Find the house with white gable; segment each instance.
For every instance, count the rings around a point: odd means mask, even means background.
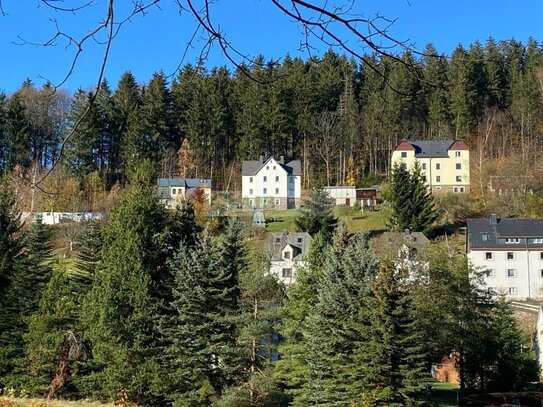
[[[282,155],[278,161],[272,157],[265,159],[262,155],[259,160],[251,161],[243,161],[242,166],[242,202],[244,208],[281,209],[299,208],[301,205],[301,162],[298,160],[292,160],[286,163]]]
[[[296,280],[297,272],[305,263],[305,259],[311,243],[311,237],[307,232],[293,233],[287,233],[286,231],[281,233],[270,233],[265,242],[264,250],[270,260],[270,269],[269,273],[274,276],[280,281],[287,286],[293,284]]]

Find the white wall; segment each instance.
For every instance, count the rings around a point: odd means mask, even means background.
[[[354,206],[357,204],[356,199],[356,188],[353,186],[338,186],[334,187],[324,187],[323,190],[327,192],[331,198],[335,200],[335,205],[346,205],[346,200],[349,199],[350,206]]]
[[[543,260],[541,259],[542,251],[529,251],[523,250],[505,249],[500,251],[484,250],[470,251],[467,255],[473,265],[484,270],[488,269],[493,270],[493,276],[485,276],[484,280],[486,287],[491,287],[497,292],[505,294],[509,299],[543,299]],[[516,277],[508,277],[507,269],[516,270]],[[507,259],[507,252],[514,253],[514,260]],[[492,253],[493,260],[486,260],[486,253]],[[516,288],[516,294],[510,293],[509,288]]]
[[[301,198],[301,176],[290,176],[286,171],[275,159],[271,158],[261,170],[256,175],[250,176],[242,176],[242,199],[249,199],[264,198],[266,197],[270,199],[270,203],[273,198],[292,198],[297,199]],[[293,182],[289,182],[292,177]]]

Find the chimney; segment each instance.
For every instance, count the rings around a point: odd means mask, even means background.
[[[284,156],[280,156],[279,162],[280,164],[284,164]]]
[[[407,229],[404,229],[404,234],[405,236],[409,236],[411,232],[409,228],[405,228]]]
[[[260,163],[264,163],[264,156],[262,155],[260,155],[259,158]]]
[[[497,215],[495,214],[491,214],[490,217],[490,225],[497,225],[498,221],[497,220]]]

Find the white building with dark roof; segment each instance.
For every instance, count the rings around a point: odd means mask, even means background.
[[[198,188],[202,191],[208,204],[211,204],[211,198],[212,186],[211,179],[195,179],[173,178],[158,178],[157,183],[159,199],[168,209],[174,209],[184,201],[191,198]]]
[[[301,164],[299,160],[293,160],[286,163],[283,157],[278,160],[272,157],[265,159],[261,156],[259,160],[255,161],[243,161],[242,166],[242,202],[244,208],[257,208],[282,209],[299,208],[301,205]]]
[[[489,218],[467,219],[467,237],[466,245],[467,257],[474,266],[484,271],[484,283],[489,291],[506,295],[509,299],[543,299],[543,219],[509,218],[499,218],[492,214]]]
[[[422,173],[426,178],[429,189],[433,192],[445,192],[464,193],[469,192],[470,184],[470,163],[469,148],[465,142],[461,140],[431,141],[412,141],[402,140],[395,149],[392,154],[391,162],[392,166],[397,163],[405,165],[409,171],[417,160],[420,164]]]
[[[264,250],[270,260],[270,274],[273,275],[287,286],[293,284],[296,280],[297,272],[305,263],[305,259],[311,243],[311,237],[307,232],[293,233],[281,232],[283,233],[270,233],[265,242]]]

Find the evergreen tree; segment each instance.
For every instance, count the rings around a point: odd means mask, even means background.
[[[15,197],[5,181],[0,180],[0,387],[5,388],[6,382],[6,375],[12,370],[12,362],[9,358],[11,355],[12,340],[8,334],[11,329],[15,316],[11,308],[9,292],[10,294],[13,279],[20,266],[22,246],[18,233],[20,225],[20,218],[15,203]]]
[[[237,341],[239,330],[236,322],[240,314],[238,274],[244,268],[243,251],[243,242],[237,222],[232,222],[223,236],[213,241],[206,233],[192,250],[181,246],[172,264],[175,274],[174,300],[172,304],[173,313],[171,318],[166,318],[163,324],[163,335],[168,345],[165,354],[165,362],[171,372],[167,380],[167,392],[180,405],[209,405],[219,398],[224,389],[241,381],[242,353]]]
[[[299,230],[308,232],[312,235],[322,231],[324,233],[330,235],[335,227],[337,220],[334,215],[333,212],[334,203],[332,198],[330,198],[327,192],[321,189],[315,189],[310,192],[309,198],[304,202],[300,211],[300,215],[296,219],[296,225]]]
[[[92,363],[93,371],[88,380],[93,396],[114,401],[121,392],[125,392],[129,400],[149,405],[160,404],[162,399],[158,389],[162,373],[159,363],[157,319],[160,315],[162,291],[166,289],[159,284],[161,277],[160,273],[164,272],[166,259],[162,257],[163,247],[167,237],[164,232],[166,217],[165,210],[157,201],[153,188],[146,183],[140,167],[129,189],[121,198],[120,202],[112,212],[108,224],[103,233],[102,263],[91,290],[84,303],[83,321],[88,330],[88,337],[92,346]]]
[[[20,95],[16,93],[8,99],[6,110],[6,128],[5,128],[7,144],[6,167],[11,170],[18,166],[25,170],[30,164],[30,145],[29,128],[26,113],[26,109]]]
[[[362,317],[367,322],[362,331],[366,347],[365,352],[359,353],[357,360],[361,367],[361,380],[364,390],[363,396],[364,402],[373,405],[402,406],[423,404],[418,399],[425,388],[425,381],[429,380],[426,366],[427,356],[426,349],[422,341],[422,329],[415,317],[414,308],[411,303],[408,270],[395,264],[381,268],[371,285],[369,296],[361,309]]]
[[[101,260],[101,253],[103,245],[102,225],[101,225],[95,221],[90,221],[85,226],[79,240],[80,247],[76,263],[77,268],[80,273],[76,275],[83,281],[92,282],[95,275],[99,269]]]
[[[410,173],[404,165],[396,163],[392,170],[390,185],[387,195],[387,199],[390,204],[391,210],[389,222],[392,228],[399,230],[409,229],[413,231],[426,231],[430,228],[437,218],[437,214],[434,209],[434,203],[432,195],[427,188],[426,181],[422,175],[420,165],[416,162]]]
[[[14,270],[9,287],[5,295],[4,310],[4,329],[0,334],[0,357],[3,361],[4,380],[12,386],[20,385],[24,378],[24,346],[23,337],[28,331],[29,318],[38,310],[40,302],[51,277],[51,261],[50,232],[38,216],[31,225],[23,240],[24,248],[21,261]]]

